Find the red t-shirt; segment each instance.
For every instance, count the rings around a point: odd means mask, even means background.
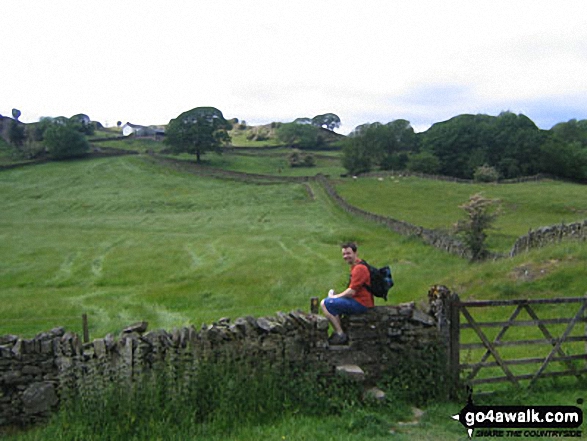
[[[353,298],[364,306],[369,308],[374,306],[374,302],[372,294],[367,289],[365,286],[370,284],[370,274],[368,268],[364,265],[358,263],[351,266],[351,277],[349,287],[355,291]],[[359,262],[363,262],[360,259]]]

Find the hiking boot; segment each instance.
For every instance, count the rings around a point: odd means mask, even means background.
[[[335,333],[329,337],[328,342],[331,345],[343,345],[347,343],[348,343],[348,337],[345,333],[341,334]]]

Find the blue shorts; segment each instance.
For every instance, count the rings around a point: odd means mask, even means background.
[[[343,314],[351,315],[352,314],[360,314],[365,312],[369,309],[357,301],[351,298],[344,297],[338,298],[329,298],[324,299],[324,304],[329,313],[335,316]]]

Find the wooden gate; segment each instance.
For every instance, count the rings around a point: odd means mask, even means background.
[[[540,378],[566,376],[575,376],[579,378],[587,372],[587,326],[577,326],[580,322],[586,323],[587,297],[525,300],[483,301],[462,301],[454,294],[449,300],[449,370],[453,377],[454,384],[464,383],[473,387],[483,384],[507,382],[519,387],[523,381],[529,381],[529,388]],[[515,354],[503,355],[507,348],[518,347],[526,347],[543,345],[540,351],[546,355],[517,358]],[[532,330],[542,338],[522,339],[504,339],[509,330],[517,327],[533,327],[541,331]],[[506,321],[480,321],[479,316],[483,314],[480,308],[499,307],[496,317],[507,317],[508,311],[512,311]],[[563,304],[571,304],[572,311],[567,307],[564,312],[564,317],[557,316],[557,308],[563,308]],[[539,317],[537,310],[539,305],[547,305],[548,310],[541,313],[544,318]],[[475,361],[468,360],[475,351],[480,358]],[[462,333],[469,329],[467,341],[463,342]],[[564,368],[556,370],[549,369],[554,363]],[[487,374],[488,370],[499,370],[499,375]],[[492,327],[495,334],[493,338],[487,337]],[[531,352],[531,349],[516,349],[520,352]],[[523,373],[515,373],[513,369],[523,369]],[[520,319],[521,314],[526,315],[528,319]],[[572,355],[566,348],[572,346]],[[558,328],[560,332],[554,332],[551,328]]]

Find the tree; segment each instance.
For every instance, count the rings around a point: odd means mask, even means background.
[[[421,136],[422,142],[422,149],[430,152],[437,156],[441,165],[440,172],[445,175],[471,179],[476,169],[485,164],[496,168],[501,175],[507,178],[511,178],[535,173],[539,171],[539,149],[544,140],[544,135],[528,117],[508,112],[503,112],[497,117],[485,115],[459,115],[447,121],[435,124]]]
[[[485,241],[487,237],[486,230],[492,228],[493,224],[500,213],[499,200],[485,198],[480,193],[470,196],[468,203],[458,206],[466,211],[467,217],[465,220],[459,220],[455,225],[456,232],[461,235],[467,247],[471,253],[471,261],[479,261],[485,259],[489,253]]]
[[[24,141],[26,137],[24,124],[23,124],[15,119],[10,121],[9,134],[9,140],[11,144],[17,147],[21,147]]]
[[[334,129],[340,127],[341,121],[339,117],[335,114],[331,113],[327,113],[323,115],[318,115],[312,118],[311,122],[314,126],[318,127],[322,127],[332,131]]]
[[[95,128],[91,121],[90,117],[85,114],[78,114],[71,117],[70,120],[73,123],[77,125],[79,131],[87,135],[93,135],[95,132]]]
[[[438,173],[440,166],[440,162],[436,156],[429,152],[421,152],[410,156],[407,165],[407,169],[411,171],[420,173],[429,174],[433,175]]]
[[[491,134],[491,122],[493,117],[486,115],[459,115],[447,121],[434,124],[421,136],[422,142],[422,150],[431,153],[440,160],[440,174],[463,178],[471,178],[476,168],[486,163],[485,152],[490,144]],[[475,161],[471,161],[472,152],[474,152]]]
[[[350,174],[354,175],[370,171],[373,163],[373,156],[365,147],[361,142],[360,138],[354,137],[349,137],[344,140],[343,146],[342,165]]]
[[[282,124],[277,130],[277,136],[279,140],[291,146],[295,146],[301,149],[309,149],[321,147],[324,143],[324,139],[317,127],[303,123],[293,122]]]
[[[227,131],[231,129],[230,123],[225,120],[221,111],[213,107],[198,107],[182,113],[176,118],[171,120],[167,126],[165,143],[170,146],[173,153],[182,153],[195,154],[197,163],[201,163],[201,155],[209,151],[214,151],[219,153],[222,146],[230,142],[230,137]]]
[[[542,171],[561,177],[566,178],[583,180],[587,179],[587,147],[583,147],[579,141],[575,141],[567,143],[558,140],[555,138],[547,141],[541,148]]]
[[[14,120],[18,121],[18,120],[21,115],[21,111],[15,108],[13,108],[12,111],[12,115],[14,119]]]
[[[346,146],[343,150],[343,163],[349,172],[355,174],[357,170],[366,171],[376,165],[383,169],[404,169],[408,161],[408,153],[416,150],[417,139],[412,127],[408,121],[399,119],[385,124],[378,123],[358,125],[344,142]]]
[[[89,143],[85,137],[73,123],[63,124],[60,120],[52,123],[50,127],[44,132],[44,144],[50,157],[54,159],[66,159],[85,155],[90,149]]]
[[[572,119],[568,121],[569,122],[556,124],[550,131],[551,138],[559,142],[567,143],[578,142],[584,147],[587,147],[587,120],[580,120]]]
[[[296,118],[293,122],[293,123],[298,124],[307,125],[311,125],[312,123],[312,119],[305,117],[299,117],[301,118]]]

